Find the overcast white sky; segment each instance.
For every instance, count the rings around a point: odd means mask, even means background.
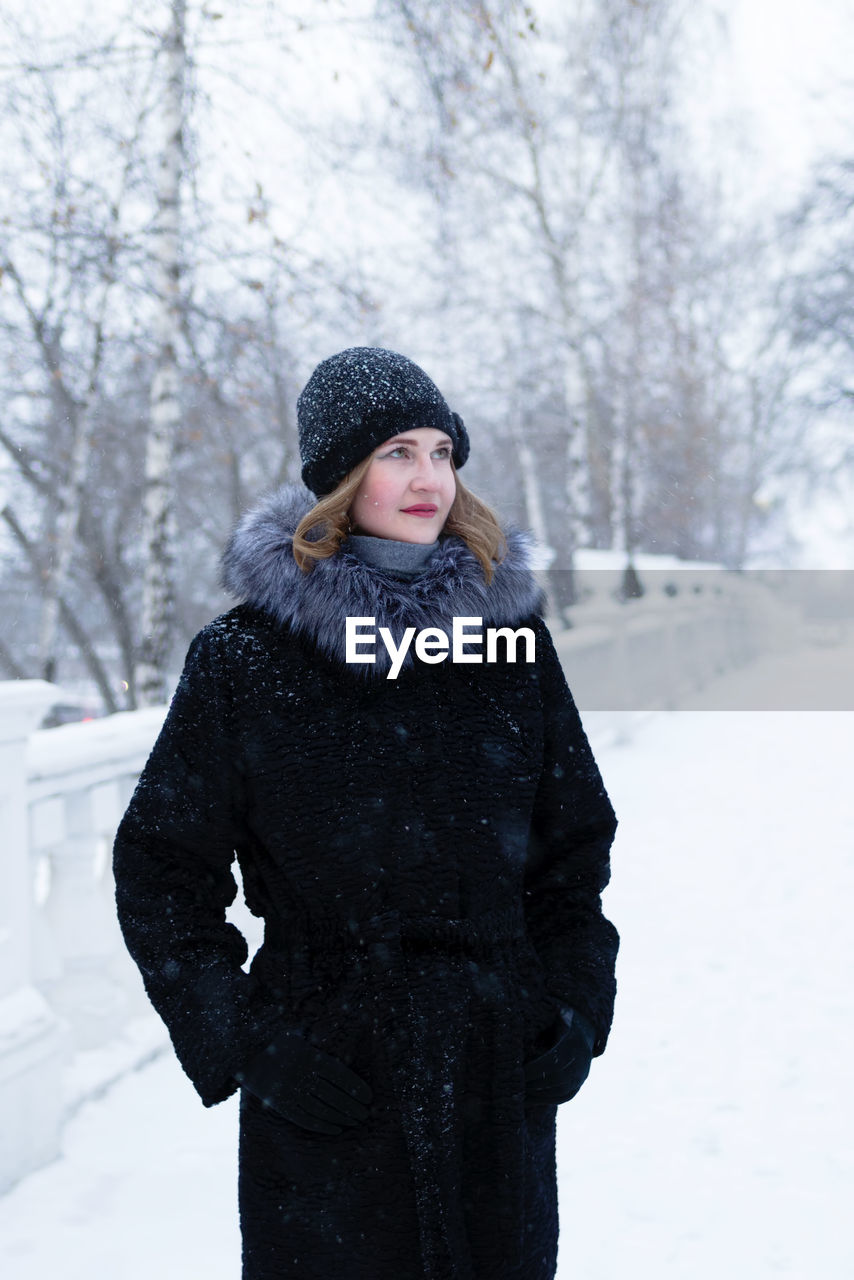
[[[850,113],[854,82],[854,5],[848,0],[723,0],[730,24],[731,56],[721,59],[719,97],[713,106],[724,111],[729,88],[760,166],[756,186],[767,188],[770,199],[782,195],[778,182],[789,189],[801,180],[812,158],[830,149],[850,146]]]

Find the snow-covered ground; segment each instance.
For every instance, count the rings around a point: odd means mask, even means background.
[[[843,1280],[854,1275],[854,1244],[847,1217],[854,1198],[854,947],[849,919],[854,901],[854,712],[724,712],[693,710],[624,718],[625,739],[596,751],[621,824],[614,850],[614,877],[605,902],[622,935],[617,1016],[610,1046],[577,1099],[559,1111],[561,1232],[560,1280]],[[5,1280],[236,1280],[240,1272],[236,1198],[236,1111],[233,1102],[206,1112],[170,1055],[164,1055],[80,1110],[65,1131],[63,1157],[0,1199],[0,1270]]]

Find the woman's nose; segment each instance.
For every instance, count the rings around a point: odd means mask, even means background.
[[[434,471],[433,462],[429,455],[419,459],[417,463],[416,472],[412,480],[413,486],[417,488],[435,487]]]

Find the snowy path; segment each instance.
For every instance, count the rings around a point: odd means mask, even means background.
[[[733,1280],[842,1280],[854,1276],[854,1244],[848,1218],[854,1194],[854,1105],[850,1083],[854,1049],[854,948],[849,916],[854,902],[854,715],[847,713],[752,713],[682,712],[659,716],[639,733],[635,744],[608,752],[601,764],[623,825],[614,849],[614,881],[605,901],[622,934],[618,1012],[611,1044],[579,1098],[561,1113],[562,1280],[620,1280],[624,1277]]]
[[[560,1111],[559,1159],[562,1226],[559,1280],[793,1280],[845,1280],[854,1275],[854,1244],[846,1221],[854,1195],[854,1105],[850,1081],[854,1050],[854,948],[848,916],[854,903],[854,790],[851,779],[854,714],[805,712],[693,712],[661,713],[633,730],[633,741],[597,752],[620,822],[607,909],[622,932],[617,1019],[610,1046],[577,1100]],[[0,1270],[5,1280],[235,1280],[240,1275],[236,1201],[235,1106],[204,1110],[170,1056],[121,1081],[102,1101],[86,1106],[66,1129],[63,1159],[25,1181],[0,1202]]]

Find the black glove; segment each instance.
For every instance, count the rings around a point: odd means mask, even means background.
[[[340,1134],[343,1126],[352,1126],[364,1121],[368,1115],[366,1107],[372,1100],[372,1091],[364,1081],[336,1058],[314,1047],[296,1031],[286,1031],[278,1035],[273,1042],[234,1076],[238,1082],[275,1111],[302,1128],[328,1134]]]
[[[566,1009],[561,1012],[560,1019],[555,1025],[555,1041],[547,1051],[525,1064],[526,1100],[531,1103],[556,1105],[570,1100],[577,1094],[589,1074],[596,1032],[589,1022],[574,1010]]]

